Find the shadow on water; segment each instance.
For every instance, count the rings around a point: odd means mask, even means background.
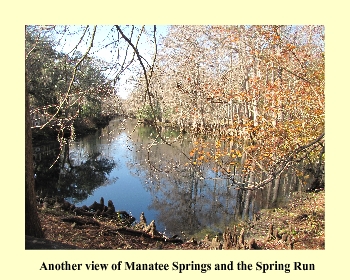
[[[96,188],[100,187],[108,181],[108,175],[116,166],[113,160],[101,157],[99,153],[95,153],[89,154],[85,160],[78,163],[72,160],[68,144],[64,146],[64,150],[58,162],[48,169],[56,159],[59,154],[59,146],[55,143],[53,144],[34,148],[35,170],[34,168],[35,175],[36,191],[38,195],[52,197],[70,197],[75,202],[82,201],[88,198]]]
[[[288,199],[292,192],[305,189],[307,185],[292,173],[287,170],[284,175],[271,182],[265,189],[253,191],[237,190],[231,186],[231,182],[213,171],[210,166],[203,165],[193,169],[185,165],[189,161],[184,154],[188,154],[193,147],[191,135],[187,134],[179,137],[179,131],[172,128],[165,128],[163,134],[166,138],[175,142],[170,146],[157,139],[156,131],[153,127],[145,125],[137,125],[135,120],[114,119],[106,128],[100,130],[95,134],[74,141],[67,145],[61,154],[58,162],[50,169],[48,168],[56,158],[59,151],[57,145],[34,147],[35,155],[36,189],[38,194],[45,196],[61,195],[78,206],[89,205],[103,197],[107,200],[112,200],[117,210],[126,210],[138,219],[139,215],[144,212],[148,223],[155,219],[158,230],[164,231],[168,234],[177,234],[181,236],[181,230],[189,235],[208,230],[219,232],[236,220],[251,218],[253,214],[263,208],[277,207],[284,204]]]

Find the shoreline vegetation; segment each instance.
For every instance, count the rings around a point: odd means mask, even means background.
[[[141,223],[142,218],[137,222],[132,224],[126,224],[121,221],[110,216],[92,214],[88,211],[73,211],[66,205],[53,201],[50,206],[43,207],[44,198],[38,199],[38,212],[45,238],[41,239],[26,236],[26,249],[140,249],[144,250],[151,249],[190,250],[245,249],[278,250],[325,249],[325,195],[323,191],[310,193],[302,192],[294,193],[286,207],[270,209],[263,209],[254,215],[251,221],[240,221],[225,229],[220,233],[204,230],[191,236],[184,236],[172,238],[164,236],[153,228],[153,234],[150,230],[151,224],[147,225],[145,221]],[[107,126],[112,117],[108,116],[103,118],[93,118],[76,121],[74,129],[77,136],[82,137],[95,132],[100,128]],[[33,134],[34,141],[49,141],[55,138],[53,131],[43,130]]]
[[[106,127],[109,123],[115,116],[109,115],[104,116],[76,119],[74,122],[74,132],[76,136],[83,137],[96,132],[98,129]],[[32,139],[33,143],[39,143],[53,141],[57,141],[58,131],[51,127],[46,126],[44,127],[32,128]],[[71,131],[68,127],[65,131],[64,137],[68,139],[71,135]]]
[[[324,198],[317,202],[324,190],[325,164],[325,29],[323,25],[230,25],[226,26],[204,25],[167,26],[162,32],[157,26],[125,26],[25,25],[25,192],[25,232],[27,236],[44,237],[53,242],[70,242],[78,248],[131,249],[324,249]],[[168,166],[178,172],[177,166],[197,174],[202,166],[209,164],[215,177],[224,177],[232,181],[231,186],[245,194],[279,183],[279,178],[291,170],[298,180],[288,180],[291,187],[308,187],[305,193],[298,193],[290,198],[294,203],[289,207],[261,211],[249,221],[238,222],[212,236],[213,231],[202,232],[198,235],[177,237],[183,242],[169,242],[168,237],[155,238],[155,227],[144,235],[145,228],[131,228],[135,224],[124,226],[124,232],[112,217],[68,212],[58,205],[54,207],[42,207],[46,195],[57,199],[51,194],[41,193],[42,198],[36,201],[35,178],[40,167],[35,161],[41,158],[39,145],[46,145],[45,150],[51,156],[58,154],[49,168],[59,160],[62,151],[64,160],[69,160],[69,146],[66,139],[75,139],[97,132],[117,116],[136,119],[138,124],[151,125],[154,132],[149,134],[151,143],[147,150],[147,162],[152,169],[163,173],[162,161],[153,164],[150,160],[151,147],[160,143],[169,145],[191,136],[190,151],[180,150],[187,160]],[[50,179],[46,177],[43,185],[50,186]],[[176,134],[175,142],[168,142]],[[49,164],[41,162],[44,169]],[[40,242],[32,238],[32,244]],[[82,180],[73,174],[73,179]]]
[[[266,209],[260,211],[249,221],[240,221],[225,229],[223,233],[217,233],[214,237],[203,232],[199,233],[193,236],[181,237],[167,237],[156,231],[154,220],[147,225],[140,216],[140,220],[132,224],[126,224],[117,219],[106,216],[96,216],[75,215],[64,209],[63,204],[56,203],[54,207],[43,207],[38,203],[38,211],[45,237],[44,240],[26,236],[26,249],[134,249],[145,250],[154,249],[181,250],[208,250],[229,249],[238,250],[247,249],[270,250],[312,250],[325,249],[325,192],[323,191],[308,193],[295,193],[286,206],[282,208]]]

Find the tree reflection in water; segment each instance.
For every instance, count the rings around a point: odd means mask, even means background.
[[[263,208],[277,207],[284,203],[293,191],[305,189],[305,183],[300,180],[289,170],[261,190],[238,190],[231,186],[231,181],[218,171],[213,170],[213,162],[208,162],[199,166],[187,165],[188,161],[186,157],[193,148],[193,142],[197,140],[194,136],[189,134],[181,135],[178,130],[171,128],[163,128],[162,135],[175,142],[170,146],[164,143],[156,137],[157,133],[153,127],[146,125],[137,125],[136,120],[124,120],[116,119],[111,122],[109,126],[94,134],[76,141],[70,146],[66,146],[58,164],[48,169],[58,152],[49,154],[47,159],[38,160],[36,169],[37,175],[37,191],[50,195],[61,195],[67,198],[72,198],[73,202],[88,203],[95,200],[99,201],[102,192],[94,191],[104,185],[103,193],[107,195],[106,199],[111,199],[120,210],[131,211],[136,218],[144,211],[148,223],[154,219],[158,230],[165,231],[169,234],[177,234],[181,236],[181,230],[190,235],[206,230],[219,232],[236,220],[251,218],[253,214]],[[119,180],[114,183],[116,176]],[[236,175],[240,176],[238,170]]]
[[[279,177],[268,184],[266,188],[252,191],[243,189],[238,190],[232,186],[232,182],[218,171],[213,170],[214,162],[208,162],[199,166],[186,165],[187,159],[184,154],[188,155],[193,147],[192,143],[197,140],[194,136],[188,135],[181,137],[172,129],[168,129],[169,140],[178,139],[170,146],[155,138],[156,134],[155,129],[149,126],[140,126],[129,137],[137,148],[130,153],[129,167],[135,176],[143,178],[145,188],[151,193],[152,200],[149,207],[157,212],[156,222],[165,225],[167,232],[177,234],[183,231],[190,236],[201,231],[222,231],[234,222],[243,219],[251,219],[253,214],[264,208],[279,207],[287,201],[293,191],[304,189],[306,184],[297,178],[292,170],[287,170]],[[235,176],[241,176],[238,170]]]
[[[50,168],[49,167],[55,160],[59,152],[58,146],[52,144],[49,148],[46,146],[41,146],[36,148],[35,158],[36,190],[39,195],[43,197],[47,196],[52,197],[58,196],[66,198],[72,198],[73,202],[78,202],[87,198],[97,188],[112,180],[108,178],[109,173],[116,167],[115,161],[104,157],[98,151],[87,155],[86,159],[79,162],[75,160],[71,160],[71,156],[69,148],[69,144],[66,144],[62,153],[59,158],[58,162]]]

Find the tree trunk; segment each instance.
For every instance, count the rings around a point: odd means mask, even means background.
[[[31,123],[29,109],[29,96],[27,88],[27,81],[26,79],[25,102],[25,235],[33,236],[40,238],[44,237],[37,211],[36,200],[34,188],[35,183],[34,179],[33,156],[32,140]]]

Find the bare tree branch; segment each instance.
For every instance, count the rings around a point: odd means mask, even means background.
[[[64,98],[60,103],[56,111],[52,116],[42,127],[42,128],[52,121],[58,113],[59,111],[62,107],[65,102],[66,102],[71,91],[72,86],[75,79],[78,66],[80,65],[87,56],[93,46],[93,42],[95,37],[96,30],[96,26],[95,24],[93,31],[90,42],[90,44],[84,55],[81,57],[74,67],[72,77],[69,84],[66,94]]]
[[[149,80],[147,75],[147,71],[145,67],[141,56],[138,50],[128,37],[127,37],[118,25],[116,25],[116,27],[118,31],[122,36],[127,43],[132,47],[137,56],[139,62],[142,68],[146,84],[146,92],[148,96],[149,102],[152,109],[153,115],[155,116],[153,107],[152,103],[152,99],[153,95],[150,91],[150,87]]]
[[[314,145],[319,143],[323,138],[324,138],[325,134],[323,131],[323,133],[316,138],[316,139],[305,145],[301,146],[295,150],[293,151],[275,167],[275,171],[271,172],[270,173],[268,177],[264,180],[260,182],[253,186],[247,186],[249,187],[243,186],[244,187],[239,186],[235,188],[237,189],[250,189],[248,190],[260,189],[264,187],[264,186],[272,181],[278,177],[285,169],[287,167],[294,161],[296,155]]]

